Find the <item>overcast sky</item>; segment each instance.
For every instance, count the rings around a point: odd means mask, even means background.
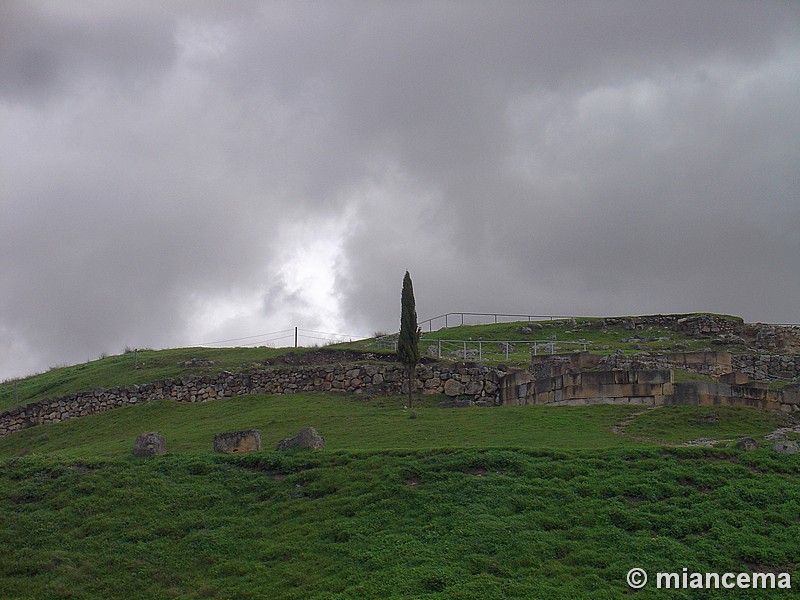
[[[708,1],[258,2],[55,0],[0,2],[0,379],[121,352],[126,347],[171,347],[255,335],[292,328],[359,335],[398,328],[404,270],[412,274],[420,320],[450,311],[593,315],[702,311],[733,313],[751,321],[800,322],[800,4],[796,0]]]

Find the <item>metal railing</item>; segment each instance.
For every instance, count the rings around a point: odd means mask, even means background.
[[[451,312],[421,321],[417,324],[423,332],[429,332],[454,326],[475,325],[509,322],[525,321],[529,322],[542,321],[549,321],[576,318],[572,316],[540,315],[497,313],[455,312]]]
[[[476,360],[481,363],[485,359],[502,359],[508,360],[511,353],[520,354],[519,347],[526,347],[530,349],[523,354],[527,356],[536,356],[540,354],[554,354],[562,350],[577,348],[586,351],[593,342],[585,341],[542,340],[489,340],[483,339],[473,340],[427,339],[421,341],[430,343],[424,353],[429,356],[437,358],[459,358],[465,360]],[[397,350],[397,335],[381,337],[380,346],[381,349]]]
[[[457,326],[495,324],[500,323],[525,321],[530,322],[564,320],[577,318],[573,316],[539,315],[500,313],[453,312],[450,312],[418,322],[418,326],[421,332],[428,333]],[[381,349],[396,350],[399,332],[375,337],[374,345]],[[532,343],[529,339],[524,343]]]

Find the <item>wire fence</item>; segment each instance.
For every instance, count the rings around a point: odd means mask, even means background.
[[[539,340],[468,340],[428,339],[422,341],[430,343],[424,350],[426,355],[436,358],[448,358],[468,360],[474,360],[480,362],[487,360],[508,360],[512,358],[525,358],[542,354],[555,354],[563,351],[586,350],[593,343],[589,341]],[[386,350],[397,350],[397,339],[386,336],[380,340],[376,340],[377,347]]]
[[[304,329],[299,327],[294,327],[289,329],[243,337],[191,344],[189,345],[195,347],[224,347],[229,346],[244,347],[267,346],[276,347],[307,346],[324,345],[347,342],[351,342],[355,340],[365,339],[361,336]]]
[[[571,316],[516,314],[506,313],[451,312],[418,322],[418,326],[424,332],[430,332],[455,326],[495,324],[499,323],[525,321],[529,322],[562,320],[576,318]]]

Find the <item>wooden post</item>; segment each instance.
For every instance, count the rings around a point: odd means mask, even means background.
[[[298,346],[298,328],[299,327],[295,326],[294,331],[294,347],[297,348]]]

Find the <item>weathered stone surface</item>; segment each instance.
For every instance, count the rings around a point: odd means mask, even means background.
[[[790,441],[784,440],[776,443],[772,446],[772,450],[780,454],[789,455],[798,453],[800,449],[796,441]]]
[[[740,438],[735,444],[735,448],[742,450],[748,451],[757,450],[758,446],[757,442],[751,438]]]
[[[245,430],[241,431],[220,433],[215,435],[213,445],[215,451],[228,454],[256,451],[261,450],[261,442],[260,431],[256,430]]]
[[[133,450],[133,454],[137,456],[146,456],[163,455],[166,451],[166,443],[163,436],[156,432],[148,432],[138,435],[134,443]]]
[[[465,393],[465,385],[461,381],[454,379],[448,379],[445,383],[443,390],[444,393],[449,396],[457,396]]]
[[[305,427],[296,436],[289,438],[285,438],[279,441],[275,449],[281,451],[293,449],[307,449],[320,450],[325,448],[325,439],[312,427]]]

